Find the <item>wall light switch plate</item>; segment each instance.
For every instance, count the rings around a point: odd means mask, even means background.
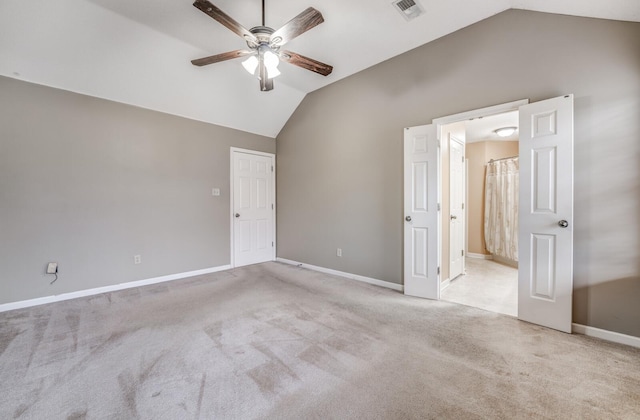
[[[215,196],[220,196],[220,189],[218,188],[213,188],[212,191],[212,195]]]
[[[57,270],[58,264],[55,262],[48,263],[46,274],[53,274],[57,273]]]

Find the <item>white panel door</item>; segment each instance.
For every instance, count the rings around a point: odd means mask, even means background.
[[[274,260],[274,235],[273,216],[274,208],[273,185],[273,157],[233,151],[233,204],[232,209],[234,266],[240,266]]]
[[[465,195],[464,156],[464,144],[452,138],[450,140],[450,248],[450,265],[449,278],[453,279],[462,274],[464,269],[464,252],[465,224],[464,199]]]
[[[438,266],[439,256],[439,222],[438,199],[439,151],[434,124],[405,129],[404,142],[404,294],[426,298],[439,299],[439,270]]]
[[[572,315],[573,237],[573,95],[561,97],[534,103],[520,107],[520,189],[519,212],[519,248],[518,319],[566,332],[571,332]]]

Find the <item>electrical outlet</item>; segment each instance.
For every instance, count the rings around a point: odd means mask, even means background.
[[[220,188],[213,188],[212,191],[212,195],[215,196],[220,196]]]
[[[56,262],[50,262],[49,264],[48,262],[46,273],[49,274],[55,274],[57,273],[58,265]]]
[[[337,255],[338,257],[342,257],[342,250],[341,248],[337,248]]]
[[[141,255],[135,255],[134,258],[134,264],[141,264]]]

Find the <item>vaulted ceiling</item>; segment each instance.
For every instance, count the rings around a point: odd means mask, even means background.
[[[277,29],[308,6],[316,8],[324,15],[325,22],[286,45],[287,49],[335,66],[333,73],[325,77],[282,62],[279,68],[283,74],[275,79],[275,90],[261,93],[257,80],[243,70],[240,58],[200,68],[191,65],[189,60],[245,47],[243,40],[193,6],[191,0],[3,0],[0,4],[0,74],[5,76],[134,105],[275,138],[307,93],[469,25],[511,8],[617,20],[640,21],[640,3],[636,0],[418,0],[427,13],[407,22],[392,5],[391,0],[266,0],[266,25]],[[211,0],[214,4],[247,28],[259,25],[261,18],[261,0]]]

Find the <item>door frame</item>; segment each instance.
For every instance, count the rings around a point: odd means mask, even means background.
[[[272,236],[274,244],[272,248],[272,262],[276,259],[277,252],[276,251],[277,246],[276,233],[276,213],[277,209],[276,200],[276,155],[272,153],[234,147],[230,147],[230,184],[229,205],[230,211],[229,215],[230,227],[230,266],[235,269],[234,224],[234,153],[240,153],[256,155],[270,158],[272,167],[271,178],[271,191],[273,199],[272,224]]]
[[[515,111],[519,111],[520,106],[529,104],[529,99],[522,99],[510,102],[458,113],[433,119],[432,122],[436,128],[436,136],[439,144],[446,140],[442,138],[442,130],[443,126],[453,123],[464,121],[475,118],[485,117],[498,114]],[[438,201],[442,203],[442,174],[441,155],[438,155],[438,165],[440,173],[438,184]],[[438,266],[443,267],[442,254],[442,239],[441,237],[438,246]],[[441,279],[438,279],[438,298],[442,290],[447,285],[443,285]],[[469,206],[465,205],[465,213]],[[466,248],[468,241],[465,241],[465,248]],[[469,250],[465,250],[467,254]]]

